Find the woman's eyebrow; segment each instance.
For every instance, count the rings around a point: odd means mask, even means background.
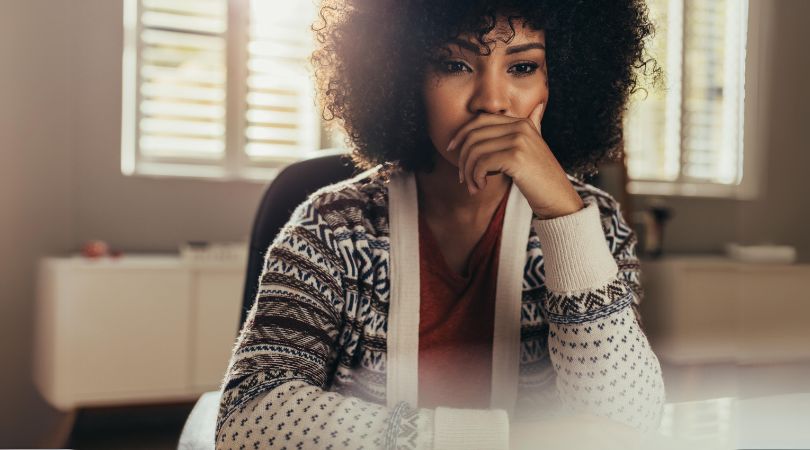
[[[534,42],[507,47],[506,52],[507,55],[526,51],[532,49],[538,49],[545,50],[544,44],[537,42]],[[459,39],[453,39],[448,43],[455,44],[463,48],[480,55],[482,54],[479,47],[471,42]]]

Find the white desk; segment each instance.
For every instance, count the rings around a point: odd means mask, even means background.
[[[194,400],[203,392],[219,389],[237,333],[246,261],[196,263],[184,261],[178,256],[124,256],[119,259],[47,258],[40,262],[36,306],[34,372],[35,382],[45,399],[58,409],[71,410],[76,407]]]
[[[810,430],[807,426],[810,421],[810,393],[793,393],[788,394],[747,398],[717,398],[691,402],[671,403],[666,404],[661,426],[656,434],[649,436],[641,448],[653,448],[663,450],[693,449],[698,450],[726,450],[744,448],[769,449],[801,449],[810,448]]]
[[[810,449],[810,430],[807,426],[810,421],[810,393],[795,393],[743,399],[729,398],[714,398],[699,401],[666,403],[660,427],[656,432],[650,433],[629,447],[622,441],[621,450],[684,450],[727,450],[743,448],[772,449]],[[220,398],[218,390],[203,395],[196,404],[182,432],[178,448],[182,450],[213,450],[216,420]],[[583,438],[577,442],[570,436],[552,436],[544,434],[538,440],[538,448],[589,450],[603,450],[611,448],[605,440]],[[581,430],[597,437],[605,430]]]

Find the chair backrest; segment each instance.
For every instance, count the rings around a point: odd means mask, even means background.
[[[265,253],[279,231],[289,220],[294,209],[312,193],[322,187],[347,179],[360,172],[353,165],[346,154],[334,154],[296,162],[283,169],[266,189],[255,217],[251,234],[249,252],[243,298],[243,305],[238,331],[242,327],[257,295],[259,278],[263,267]]]

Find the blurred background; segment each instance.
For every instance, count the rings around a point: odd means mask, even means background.
[[[238,327],[249,235],[262,194],[281,169],[296,161],[345,150],[343,135],[321,123],[306,60],[312,46],[309,28],[316,14],[311,1],[217,0],[0,0],[0,362],[0,447],[175,448],[186,418],[200,394],[218,389]],[[647,294],[644,304],[645,329],[664,367],[669,403],[715,399],[710,415],[719,422],[732,399],[810,392],[810,207],[810,185],[805,181],[810,163],[810,51],[810,2],[803,0],[653,0],[648,3],[659,29],[650,47],[666,73],[663,87],[636,94],[626,117],[626,160],[603,168],[593,182],[617,196],[638,234]],[[665,426],[685,426],[671,413]]]

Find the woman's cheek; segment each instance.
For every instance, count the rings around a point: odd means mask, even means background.
[[[426,90],[426,116],[428,124],[428,132],[432,142],[436,148],[440,153],[445,154],[444,150],[447,146],[452,138],[456,128],[453,128],[453,118],[455,114],[451,106],[451,101],[443,93],[440,89]]]

